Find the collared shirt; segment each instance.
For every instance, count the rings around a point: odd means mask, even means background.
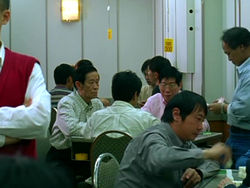
[[[69,94],[73,91],[71,90],[70,90],[64,86],[60,86],[62,85],[58,86],[57,86],[50,91],[51,97],[51,107],[53,107],[57,108],[57,105],[60,100],[60,99]]]
[[[165,123],[161,123],[161,124],[151,127],[142,134],[131,141],[126,150],[120,165],[120,168],[114,188],[125,188],[129,187],[138,188],[144,188],[148,187],[152,188],[167,187],[174,187],[178,188],[182,186],[181,178],[186,168],[196,168],[201,170],[204,178],[211,176],[218,172],[220,168],[218,163],[210,160],[204,160],[203,157],[202,150],[196,147],[191,141],[183,142],[175,133],[169,124]]]
[[[152,96],[153,87],[150,85],[144,85],[141,90],[138,100],[138,104],[143,103],[141,102],[146,102],[149,97]]]
[[[162,116],[164,112],[166,104],[167,104],[163,97],[161,93],[158,93],[148,98],[147,102],[145,104],[141,109],[150,113],[156,117],[160,119],[161,119]]]
[[[112,106],[106,108],[98,111],[94,113],[88,121],[87,123],[86,130],[84,130],[83,135],[84,137],[89,138],[94,138],[98,136],[100,134],[106,131],[112,130],[116,130],[120,131],[125,132],[134,137],[136,136],[148,128],[159,123],[160,123],[160,121],[149,113],[133,107],[130,103],[122,101],[115,101],[112,105]]]
[[[50,112],[51,108],[50,99],[50,95],[46,89],[46,85],[43,76],[41,68],[39,64],[35,63],[34,67],[32,71],[25,95],[26,99],[32,98],[32,103],[28,108],[23,105],[14,108],[12,107],[0,107],[0,146],[3,146],[5,142],[5,135],[12,137],[24,139],[31,139],[39,137],[43,137],[47,136],[47,130],[49,125],[50,119]],[[3,68],[5,56],[5,51],[3,42],[0,49],[0,58],[2,59],[1,64]],[[1,73],[1,66],[0,71]]]
[[[231,102],[228,107],[227,116],[228,117],[227,121],[229,125],[231,125],[244,129],[250,130],[250,56],[245,62],[238,67],[237,68],[239,78],[236,89],[235,89],[233,97]]]
[[[57,149],[66,149],[70,147],[71,147],[71,137],[74,136],[81,136],[82,129],[85,129],[86,124],[87,120],[93,113],[94,112],[103,108],[104,108],[102,102],[98,99],[92,99],[90,104],[87,104],[79,94],[76,90],[70,94],[64,97],[60,100],[58,104],[58,108],[57,117],[52,129],[52,134],[50,140],[51,145],[55,147]]]
[[[1,40],[0,43],[0,73],[1,71],[4,63],[5,53],[4,44]]]

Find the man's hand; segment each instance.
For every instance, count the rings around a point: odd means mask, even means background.
[[[32,99],[30,98],[26,99],[25,99],[24,103],[25,107],[29,107],[32,103]]]
[[[233,184],[232,180],[227,177],[222,180],[221,181],[218,186],[218,188],[223,188],[228,185],[231,184]]]
[[[190,168],[186,169],[186,170],[182,176],[181,181],[183,182],[184,188],[191,188],[195,186],[195,185],[201,181],[201,177],[200,176],[196,170],[191,168]]]
[[[211,111],[215,113],[220,114],[221,113],[221,109],[222,103],[211,103],[213,104],[209,104],[208,108],[210,112]]]
[[[213,146],[213,147],[209,149],[203,150],[203,154],[205,159],[210,159],[215,160],[223,164],[223,165],[227,164],[225,163],[230,160],[232,156],[232,153],[230,148],[223,143],[218,143]]]

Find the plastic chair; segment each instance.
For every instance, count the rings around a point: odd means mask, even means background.
[[[114,187],[115,180],[119,169],[119,164],[115,157],[112,154],[108,153],[102,153],[97,159],[94,167],[94,171],[93,182],[94,188],[110,188]]]
[[[91,147],[90,155],[91,167],[91,171],[93,176],[93,170],[97,157],[103,153],[109,153],[113,155],[117,160],[120,163],[122,159],[124,152],[129,142],[131,141],[132,137],[126,133],[120,131],[112,130],[103,133],[96,137]]]

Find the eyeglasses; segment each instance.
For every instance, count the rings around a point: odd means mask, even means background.
[[[168,83],[162,82],[158,85],[160,85],[160,87],[164,87],[165,88],[170,87],[168,88],[173,89],[178,85],[175,83]]]

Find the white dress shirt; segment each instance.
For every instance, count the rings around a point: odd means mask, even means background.
[[[93,113],[87,123],[86,129],[83,129],[82,136],[85,138],[95,138],[100,134],[106,131],[112,130],[116,130],[124,132],[134,137],[141,133],[148,128],[155,125],[160,123],[160,120],[155,117],[149,113],[137,108],[133,107],[130,103],[123,101],[115,101],[111,106]]]
[[[43,76],[41,68],[39,64],[35,62],[35,64],[30,77],[25,95],[25,99],[32,98],[32,103],[30,106],[26,107],[23,105],[13,108],[14,107],[0,107],[0,147],[5,144],[5,136],[8,136],[23,139],[31,139],[39,137],[45,137],[47,134],[47,130],[49,125],[50,119],[51,104],[50,99],[50,95],[46,89],[46,85]],[[3,42],[0,49],[0,56],[1,60],[0,67],[0,73],[4,64],[5,52]]]

